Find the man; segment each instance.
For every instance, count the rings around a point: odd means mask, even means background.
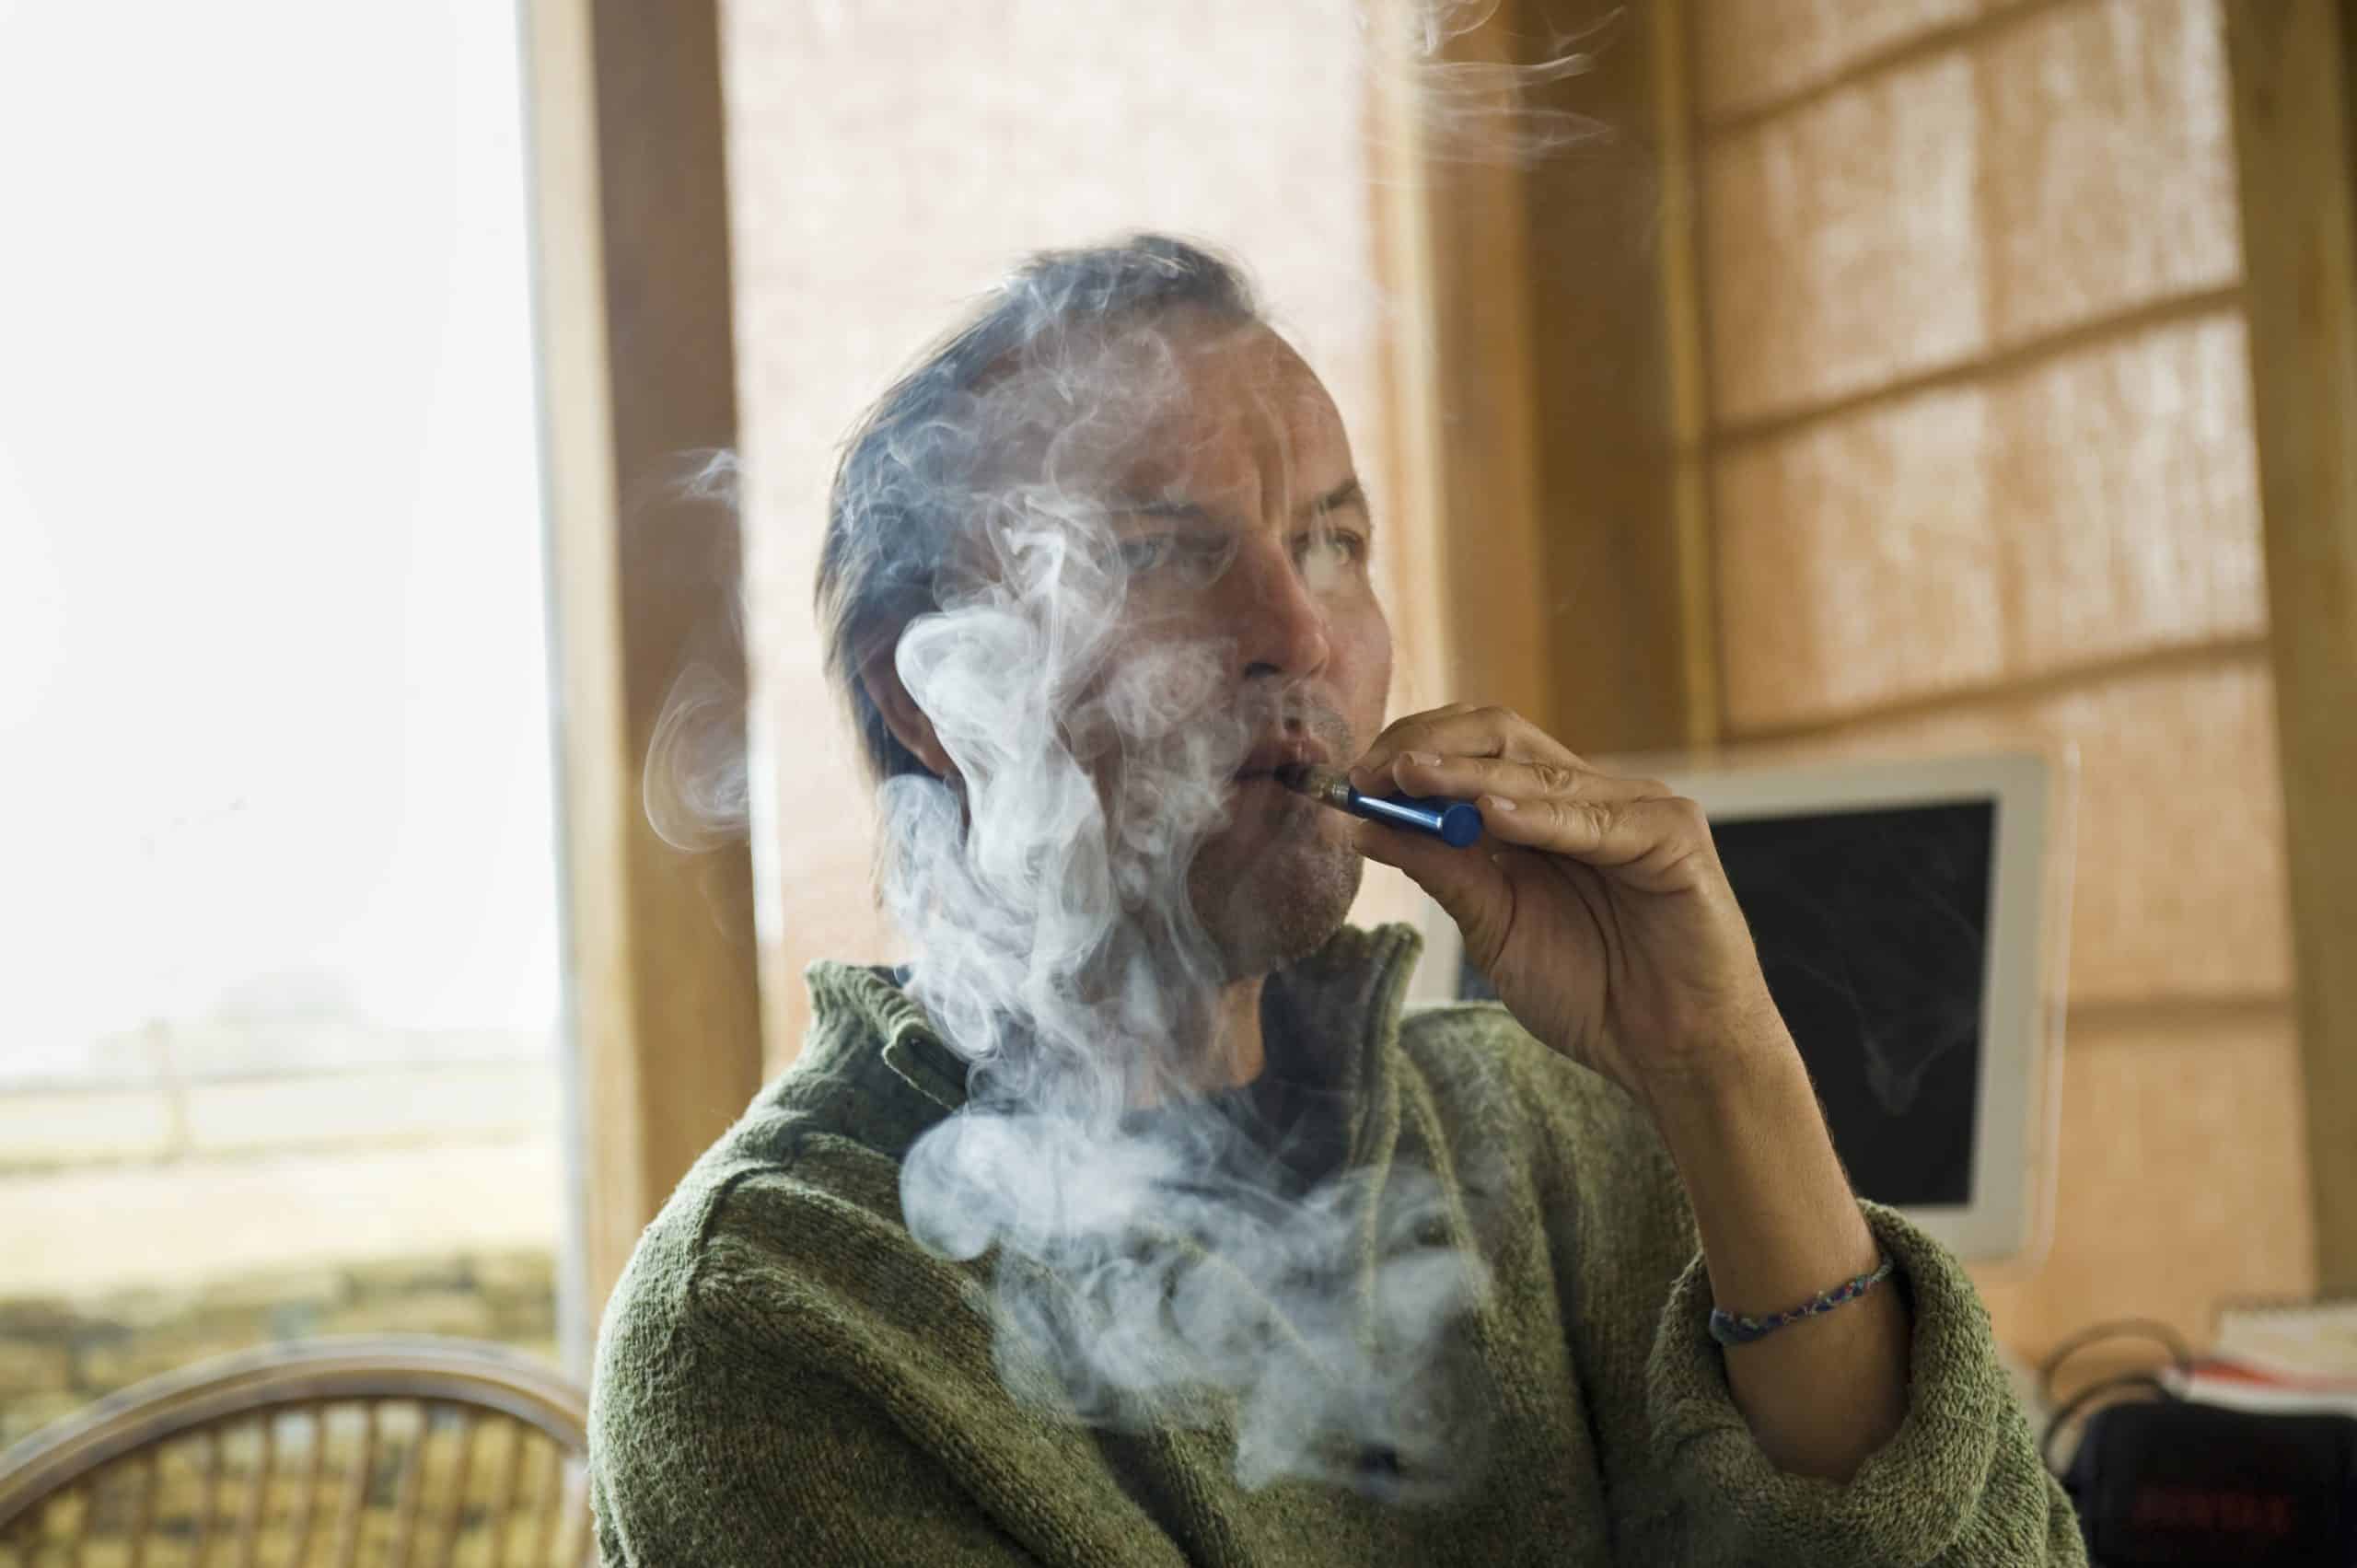
[[[1176,240],[1037,257],[869,414],[838,473],[819,592],[834,669],[883,790],[886,895],[916,955],[907,970],[813,966],[814,1028],[799,1059],[692,1172],[644,1238],[606,1318],[593,1399],[592,1487],[607,1563],[1983,1563],[2084,1562],[2075,1518],[2007,1389],[1982,1307],[1955,1260],[1894,1213],[1852,1196],[1697,807],[1655,782],[1609,776],[1511,712],[1457,704],[1382,724],[1391,644],[1367,571],[1376,528],[1334,405],[1225,263]],[[1414,934],[1345,926],[1363,857],[1399,866],[1446,910],[1503,1003],[1400,1014]],[[1285,786],[1303,764],[1344,767],[1361,790],[1475,801],[1486,836],[1467,850],[1341,814]]]

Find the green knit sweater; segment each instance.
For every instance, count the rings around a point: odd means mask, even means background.
[[[1846,1484],[1780,1472],[1753,1442],[1706,1327],[1711,1297],[1691,1214],[1665,1147],[1625,1093],[1540,1046],[1493,1005],[1401,1013],[1418,939],[1407,927],[1349,930],[1268,986],[1271,1064],[1329,1080],[1356,1109],[1342,1158],[1381,1173],[1412,1161],[1453,1195],[1467,1162],[1503,1153],[1504,1184],[1452,1242],[1479,1249],[1494,1283],[1467,1325],[1494,1440],[1474,1480],[1439,1504],[1385,1503],[1344,1487],[1288,1479],[1249,1491],[1234,1479],[1235,1431],[1223,1423],[1122,1435],[1060,1421],[1008,1396],[994,1370],[986,1288],[992,1260],[946,1262],[917,1247],[900,1219],[898,1163],[915,1137],[964,1101],[964,1073],[916,1006],[882,970],[814,965],[815,1023],[802,1056],[694,1167],[642,1239],[603,1322],[592,1396],[590,1475],[601,1558],[611,1568],[721,1568],[757,1563],[1080,1565],[1462,1563],[1839,1565],[2083,1563],[2071,1503],[2047,1472],[1998,1361],[1986,1311],[1955,1259],[1888,1208],[1864,1205],[1913,1305],[1912,1365],[1904,1425]]]

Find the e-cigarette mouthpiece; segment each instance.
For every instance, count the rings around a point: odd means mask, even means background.
[[[1479,809],[1469,802],[1442,797],[1416,797],[1400,795],[1376,796],[1364,794],[1349,784],[1347,774],[1339,769],[1311,764],[1289,764],[1274,771],[1279,782],[1295,792],[1357,817],[1427,834],[1457,849],[1469,846],[1481,837],[1482,824]]]

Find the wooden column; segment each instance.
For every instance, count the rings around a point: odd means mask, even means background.
[[[1527,176],[1538,445],[1538,494],[1552,651],[1554,732],[1589,755],[1647,752],[1716,739],[1715,621],[1705,468],[1706,419],[1682,4],[1663,0],[1631,9],[1585,0],[1535,8],[1583,35],[1575,46],[1594,57],[1588,70],[1545,87],[1545,104],[1595,122],[1596,136],[1537,165]],[[1526,47],[1550,41],[1526,26]]]
[[[571,1158],[576,1221],[563,1324],[569,1359],[582,1368],[598,1312],[642,1231],[693,1160],[743,1109],[760,1083],[761,1056],[749,855],[740,837],[714,851],[681,853],[652,831],[640,791],[650,738],[670,687],[691,661],[703,666],[734,704],[721,721],[743,731],[744,658],[735,627],[742,591],[734,508],[691,500],[680,487],[698,453],[733,447],[737,435],[717,13],[708,0],[650,6],[616,0],[528,0],[525,14],[539,337],[563,835]]]
[[[1710,751],[1719,744],[1724,726],[1722,662],[1714,524],[1710,499],[1710,421],[1707,327],[1701,284],[1701,180],[1690,65],[1693,54],[1689,0],[1655,0],[1649,35],[1653,121],[1658,139],[1652,157],[1661,183],[1658,284],[1665,400],[1659,404],[1668,453],[1667,543],[1652,556],[1654,584],[1676,600],[1677,676],[1668,699],[1631,720],[1632,746],[1659,746],[1676,739],[1693,751]]]
[[[1590,756],[1655,750],[1714,739],[1716,709],[1707,526],[1701,477],[1702,408],[1678,6],[1648,6],[1640,21],[1598,0],[1547,7],[1507,0],[1428,53],[1416,31],[1430,14],[1401,0],[1368,0],[1376,52],[1375,144],[1380,275],[1389,294],[1398,482],[1419,579],[1434,584],[1446,649],[1434,699],[1504,703]],[[1565,133],[1575,115],[1594,129],[1536,157],[1516,158],[1537,124]],[[1593,56],[1588,69],[1566,76],[1550,64],[1571,51]]]
[[[2357,13],[2334,0],[2230,0],[2225,8],[2238,165],[2273,661],[2320,1292],[2357,1295],[2357,159],[2351,153]]]
[[[1395,532],[1404,568],[1433,601],[1432,642],[1401,645],[1423,689],[1404,693],[1418,707],[1457,701],[1509,706],[1544,725],[1553,711],[1554,658],[1549,633],[1539,507],[1528,239],[1522,170],[1491,153],[1486,137],[1465,129],[1465,117],[1480,111],[1464,89],[1451,86],[1446,102],[1434,96],[1446,66],[1495,64],[1510,58],[1514,6],[1503,6],[1480,26],[1446,41],[1439,58],[1424,53],[1423,13],[1406,0],[1368,0],[1375,79],[1370,119],[1375,149],[1373,203],[1378,226],[1376,268],[1391,309],[1386,348],[1394,413],[1391,466],[1402,517]]]

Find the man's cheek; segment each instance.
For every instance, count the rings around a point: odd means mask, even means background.
[[[1354,729],[1353,742],[1362,748],[1372,741],[1383,726],[1392,678],[1391,645],[1387,631],[1378,619],[1374,631],[1363,634],[1359,643],[1352,648],[1352,668],[1348,677],[1349,715]]]

